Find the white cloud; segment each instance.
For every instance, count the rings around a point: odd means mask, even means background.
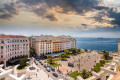
[[[114,0],[105,0],[103,1],[110,2],[116,1]]]

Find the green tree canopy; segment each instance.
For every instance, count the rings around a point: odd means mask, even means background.
[[[32,56],[35,56],[35,52],[31,49],[29,51]]]
[[[76,52],[76,48],[72,48],[72,53],[75,54]]]
[[[81,50],[82,49],[77,49],[77,52],[80,52]]]
[[[20,66],[26,66],[27,58],[22,58],[24,59],[21,59],[19,63],[20,63]]]
[[[87,51],[88,53],[88,49],[84,49],[86,53]]]
[[[64,53],[64,57],[67,58],[68,57],[67,53]]]
[[[104,65],[105,64],[105,60],[100,60],[101,65]]]
[[[68,56],[70,54],[69,50],[64,50],[64,54],[65,52]]]
[[[61,54],[60,56],[62,59],[62,61],[65,57],[64,54]]]
[[[108,60],[109,54],[110,53],[106,52],[103,54],[106,60]]]
[[[89,73],[84,69],[81,73],[82,78],[85,79],[89,77]]]
[[[49,60],[47,60],[49,64],[53,64],[53,59],[52,55],[48,55],[47,58]]]

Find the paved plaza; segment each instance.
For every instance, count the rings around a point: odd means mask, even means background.
[[[46,74],[43,70],[38,68],[35,64],[34,62],[33,65],[36,69],[35,70],[31,70],[28,68],[32,67],[32,65],[28,67],[27,66],[26,73],[27,78],[31,77],[29,78],[32,78],[30,80],[53,80],[50,76]],[[26,79],[28,80],[30,79]]]
[[[70,73],[68,72],[78,71],[82,71],[84,69],[88,70],[86,71],[91,71],[91,70],[96,64],[97,62],[98,64],[101,59],[102,55],[100,54],[97,53],[99,52],[93,51],[90,53],[83,53],[79,55],[75,56],[70,56],[70,58],[67,58],[67,61],[58,61],[58,62],[61,66],[60,67],[60,71],[61,71],[65,74]],[[68,63],[70,63],[74,64],[74,67],[70,67],[69,68]]]
[[[35,63],[32,64],[24,69],[20,70],[16,70],[16,68],[17,66],[14,67],[14,74],[17,76],[21,76],[23,74],[27,75],[26,76],[26,80],[53,80],[47,73],[46,74],[44,70],[37,67]],[[30,66],[31,68],[32,66],[36,68],[34,70],[30,70]]]

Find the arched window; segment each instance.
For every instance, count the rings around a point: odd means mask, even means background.
[[[3,46],[1,46],[1,49],[3,49]]]

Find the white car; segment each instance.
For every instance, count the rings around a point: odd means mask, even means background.
[[[50,72],[50,68],[48,67],[45,69],[49,72]]]

